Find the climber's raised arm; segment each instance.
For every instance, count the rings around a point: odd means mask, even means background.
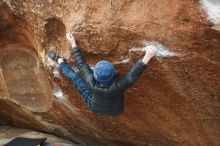
[[[92,75],[93,71],[91,70],[89,66],[85,61],[81,52],[80,48],[78,47],[77,47],[75,39],[72,32],[68,32],[66,35],[67,40],[70,42],[72,49],[71,47],[71,52],[76,63],[77,67],[78,68],[80,72],[83,76],[85,79],[85,76],[90,75]]]
[[[145,49],[145,57],[144,55],[143,59],[139,59],[136,64],[132,67],[128,73],[118,81],[117,85],[119,89],[124,90],[131,86],[140,76],[142,73],[146,68],[148,63],[152,57],[156,54],[157,48],[153,46],[147,46]]]

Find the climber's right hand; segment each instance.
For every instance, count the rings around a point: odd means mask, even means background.
[[[66,35],[67,40],[69,41],[73,49],[74,46],[75,48],[76,46],[76,42],[72,32],[68,32]]]

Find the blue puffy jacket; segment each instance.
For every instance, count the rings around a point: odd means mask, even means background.
[[[80,50],[80,48],[76,47],[75,47],[71,49],[73,57],[74,57],[77,67],[84,80],[92,92],[92,95],[90,99],[90,107],[94,112],[103,114],[108,115],[114,116],[118,115],[124,111],[124,91],[134,83],[139,77],[146,68],[148,66],[141,61],[143,60],[138,60],[137,62],[125,76],[121,77],[115,76],[114,80],[113,81],[109,86],[105,86],[101,85],[95,80],[93,76],[93,72],[85,61]]]

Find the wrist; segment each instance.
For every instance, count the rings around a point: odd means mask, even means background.
[[[78,46],[74,43],[70,45],[73,47],[71,48],[73,48]]]
[[[147,55],[145,55],[142,60],[142,61],[144,64],[148,64],[148,63],[151,58],[151,56]]]

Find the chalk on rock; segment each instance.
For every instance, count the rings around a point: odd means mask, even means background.
[[[125,59],[121,61],[122,64],[126,64],[130,62],[130,58],[126,59]]]
[[[48,57],[47,61],[46,62],[47,66],[51,68],[49,69],[51,69],[54,76],[58,78],[61,78],[60,74],[59,65],[54,61]]]
[[[61,78],[60,74],[59,67],[55,67],[53,68],[52,69],[53,75],[58,78]]]
[[[151,45],[157,48],[156,57],[166,57],[179,56],[178,53],[177,53],[170,51],[171,50],[160,43],[156,41],[146,41],[144,42],[145,46],[150,46]]]
[[[50,67],[55,67],[56,66],[56,62],[51,59],[48,57],[48,59],[46,61],[47,66]]]
[[[220,24],[220,1],[218,0],[200,0],[201,5],[203,10],[207,13],[208,20],[209,20],[213,23],[217,25],[218,24]]]
[[[53,91],[53,95],[57,98],[61,100],[63,100],[65,98],[64,94],[60,88],[54,88]]]
[[[157,48],[156,57],[169,57],[176,56],[180,56],[181,54],[176,52],[172,52],[171,50],[160,43],[156,41],[145,41],[144,43],[144,47],[140,48],[134,48],[134,47],[128,50],[131,52],[140,51],[145,51],[146,47],[149,46],[153,46]]]

